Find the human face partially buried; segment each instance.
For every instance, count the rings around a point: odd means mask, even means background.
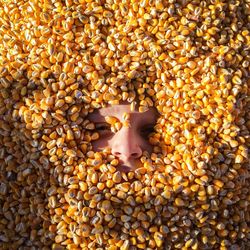
[[[144,151],[146,151],[151,154],[153,150],[153,146],[149,142],[148,138],[151,133],[154,132],[154,127],[157,120],[158,114],[155,108],[149,108],[149,110],[143,113],[140,113],[137,108],[133,113],[130,109],[130,104],[126,102],[122,102],[121,104],[101,108],[88,115],[88,118],[90,121],[95,123],[96,130],[99,134],[100,138],[92,142],[92,146],[94,151],[100,151],[106,148],[111,148],[111,153],[119,159],[119,163],[117,167],[117,170],[127,173],[127,172],[132,171],[142,166],[140,159]],[[110,116],[114,116],[122,122],[124,113],[127,113],[129,116],[129,127],[123,126],[118,132],[112,132],[109,124],[105,121],[105,117]]]

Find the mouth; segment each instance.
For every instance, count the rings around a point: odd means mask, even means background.
[[[127,173],[132,171],[132,168],[125,165],[122,165],[117,168],[119,171]]]

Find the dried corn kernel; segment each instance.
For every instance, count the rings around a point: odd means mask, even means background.
[[[250,4],[248,0],[230,1],[169,1],[159,0],[151,1],[111,0],[21,1],[0,1],[0,198],[2,207],[0,211],[1,249],[155,249],[250,249],[249,222],[249,186],[250,182],[248,149],[250,140],[249,57],[250,40],[249,23]],[[87,121],[87,115],[95,109],[118,104],[123,101],[130,103],[131,112],[145,112],[154,106],[160,114],[154,133],[149,139],[154,147],[154,153],[144,152],[135,171],[127,173],[117,170],[120,161],[107,148],[100,152],[92,151],[91,142],[100,139],[94,124]],[[123,127],[132,128],[128,113],[124,114],[122,122],[114,116],[104,117],[114,134]]]

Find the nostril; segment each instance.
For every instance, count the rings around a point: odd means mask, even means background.
[[[112,154],[116,156],[120,156],[122,154],[119,152],[112,152]]]
[[[125,142],[124,143],[120,141],[121,142],[117,143],[110,148],[112,148],[111,153],[116,156],[123,160],[128,159],[134,159],[139,158],[142,154],[142,149],[140,145],[136,143],[136,142],[132,137]]]
[[[140,153],[138,152],[134,153],[132,153],[131,156],[134,157],[139,157],[140,155]]]

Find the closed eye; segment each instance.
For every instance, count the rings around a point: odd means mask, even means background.
[[[98,131],[103,131],[110,130],[110,125],[106,123],[96,123],[95,125],[95,129]]]
[[[150,126],[146,126],[141,129],[141,134],[144,136],[148,136],[152,133],[155,132],[154,125],[148,125]]]
[[[100,123],[95,123],[95,131],[99,133],[101,137],[102,136],[110,136],[114,133],[111,130],[111,128],[109,124],[104,122]]]

